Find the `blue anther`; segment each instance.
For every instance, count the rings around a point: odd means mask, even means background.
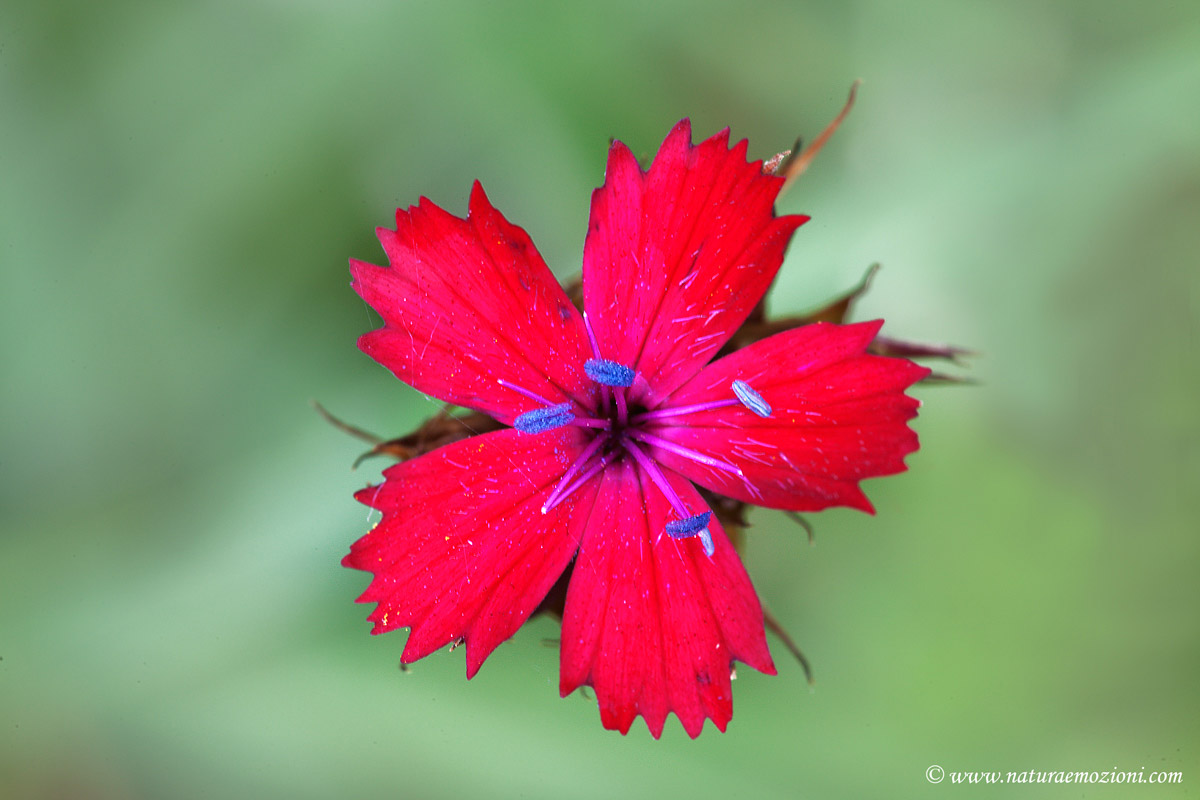
[[[706,556],[711,558],[715,551],[715,549],[711,534],[707,527],[697,533],[700,538],[703,550]]]
[[[764,400],[762,396],[747,383],[741,380],[734,380],[732,384],[733,391],[739,401],[746,407],[758,416],[766,418],[772,416],[772,407]]]
[[[678,520],[667,522],[665,526],[666,533],[673,538],[688,538],[702,532],[706,533],[708,523],[712,516],[712,511],[707,511],[700,514]]]
[[[630,387],[634,381],[635,373],[633,369],[615,362],[603,359],[589,359],[585,364],[585,372],[593,380],[601,384],[614,387]]]
[[[539,408],[521,414],[514,421],[513,426],[522,433],[533,434],[545,432],[571,423],[574,418],[570,402],[547,407]]]

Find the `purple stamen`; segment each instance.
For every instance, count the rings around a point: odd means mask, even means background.
[[[512,384],[502,379],[498,379],[498,384],[502,386],[518,393],[545,406],[551,406],[555,405],[553,402],[535,393]]]
[[[520,415],[514,420],[513,427],[525,434],[536,434],[548,431],[571,423],[574,418],[570,402],[542,408],[535,409]]]
[[[543,506],[543,514],[566,499],[586,483],[617,456],[617,451],[612,451],[596,461],[554,499],[553,504],[548,503]]]
[[[631,420],[632,424],[637,424],[666,418],[728,407],[740,403],[735,399],[728,399],[684,406],[668,407],[646,412],[634,416]]]
[[[771,416],[772,410],[770,405],[764,400],[762,396],[747,383],[741,380],[733,380],[732,386],[733,391],[739,401],[756,415],[766,418]]]
[[[679,455],[702,464],[743,477],[742,471],[732,464],[712,458],[696,451],[649,433],[638,430],[633,430],[626,432],[628,437],[675,453]]]
[[[585,310],[582,315],[585,328],[594,356],[597,360],[601,358],[598,342],[590,324],[586,310]],[[609,409],[609,396],[610,390],[602,385],[600,390],[601,408],[606,415]]]
[[[635,443],[627,439],[623,441],[622,445],[646,472],[668,501],[680,518],[689,516],[688,511],[659,468]]]
[[[541,510],[544,515],[558,503],[562,490],[587,461],[605,442],[605,437],[597,436],[583,451],[571,466],[566,471],[544,503]]]
[[[682,501],[675,492],[658,466],[632,441],[626,440],[621,444],[646,472],[671,505],[680,519],[668,522],[665,527],[666,532],[673,538],[681,538],[695,535],[699,537],[706,556],[711,557],[715,550],[707,524],[711,516],[710,510],[698,515],[689,515]]]
[[[592,329],[586,311],[584,311],[582,315],[585,329],[591,345],[594,357],[597,359],[601,358],[598,342]]]
[[[628,415],[628,410],[625,390],[620,388],[616,388],[612,390],[615,398],[618,417],[617,418],[618,425],[623,427],[627,423]]]
[[[590,378],[598,383],[612,387],[628,387],[632,385],[636,372],[630,367],[609,360],[597,358],[585,361],[585,371]]]

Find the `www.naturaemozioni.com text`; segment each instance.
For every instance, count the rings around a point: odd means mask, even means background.
[[[947,772],[948,783],[960,784],[1179,784],[1183,783],[1182,772],[1148,771],[1144,768],[1130,772],[1114,769],[1101,771],[1047,771],[1029,770],[1021,772]]]

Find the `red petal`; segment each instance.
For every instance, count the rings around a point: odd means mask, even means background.
[[[762,609],[745,570],[716,519],[709,524],[716,551],[711,559],[704,555],[699,539],[674,540],[663,533],[666,522],[674,517],[662,493],[631,463],[621,462],[606,470],[588,521],[568,591],[563,622],[560,689],[564,697],[583,683],[595,687],[603,726],[626,733],[635,717],[642,714],[653,737],[660,736],[668,712],[676,713],[690,737],[698,737],[708,717],[723,731],[732,713],[730,666],[735,658],[771,675],[775,672],[765,640]],[[668,478],[688,508],[703,509],[703,502],[688,480],[668,471]]]
[[[802,216],[774,217],[773,204],[784,180],[762,174],[761,162],[746,163],[746,141],[729,148],[727,130],[693,147],[690,142],[690,124],[685,118],[669,133],[648,172],[643,172],[627,147],[616,141],[610,151],[605,184],[594,192],[583,263],[585,308],[604,357],[635,367],[652,387],[645,403],[651,407],[697,372],[722,347],[765,293],[778,269],[792,232],[809,218]]]
[[[385,483],[359,491],[356,499],[383,512],[382,520],[352,547],[342,564],[374,573],[374,579],[358,601],[379,604],[369,616],[376,634],[407,625],[412,629],[402,657],[403,662],[418,660],[443,645],[465,638],[467,645],[467,675],[471,678],[495,647],[512,635],[535,609],[570,562],[579,542],[581,524],[595,495],[595,485],[586,486],[544,515],[539,509],[558,479],[582,449],[579,430],[569,428],[531,435],[508,429],[465,439],[385,470]]]
[[[930,371],[907,360],[863,354],[883,321],[847,325],[819,323],[780,333],[737,351],[704,369],[670,398],[670,406],[683,406],[731,398],[733,379],[745,380],[774,409],[770,418],[762,418],[739,405],[668,419],[673,424],[656,432],[665,439],[741,468],[744,479],[661,449],[654,449],[655,458],[709,489],[757,505],[794,510],[815,510],[841,504],[873,513],[873,508],[858,486],[859,480],[905,471],[904,456],[918,449],[918,437],[905,423],[916,415],[919,402],[902,392]]]
[[[580,317],[523,229],[507,222],[491,205],[478,182],[474,184],[467,219],[458,219],[425,199],[407,211],[397,210],[397,230],[381,228],[376,231],[389,259],[390,269],[352,260],[353,287],[383,318],[386,326],[360,337],[359,347],[413,387],[446,402],[485,412],[505,422],[537,405],[519,394],[497,384],[499,378],[558,403],[572,398],[587,405],[593,387],[581,368],[591,352]]]

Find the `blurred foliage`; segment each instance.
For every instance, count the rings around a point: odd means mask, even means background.
[[[1184,770],[1183,787],[1044,787],[1020,796],[1180,797],[1200,779],[1196,688],[1200,365],[1196,345],[1200,279],[1200,7],[1193,3],[753,2],[464,3],[6,3],[0,15],[0,454],[0,784],[6,797],[39,797],[905,797],[937,792],[1010,797],[1017,791],[929,787],[923,775],[930,763],[952,770]],[[432,655],[404,675],[396,669],[403,633],[372,639],[355,598],[367,580],[337,564],[368,518],[349,496],[377,473],[347,469],[360,447],[317,419],[309,399],[382,434],[404,433],[435,408],[355,351],[355,337],[379,323],[348,288],[346,257],[382,258],[371,229],[423,194],[460,214],[476,177],[564,278],[578,270],[591,188],[600,183],[609,136],[649,155],[677,118],[690,116],[700,137],[729,125],[762,158],[821,130],[858,76],[865,80],[854,114],[782,206],[815,217],[797,236],[772,298],[776,310],[795,313],[853,285],[869,262],[885,265],[857,318],[887,317],[885,334],[968,345],[984,353],[970,370],[982,387],[922,388],[921,449],[908,474],[869,485],[879,515],[818,514],[816,548],[782,514],[756,513],[746,561],[765,601],[815,661],[815,690],[777,644],[778,678],[740,671],[730,732],[689,741],[674,721],[656,744],[639,722],[628,738],[601,730],[593,700],[557,698],[556,626],[542,619],[501,648],[471,684],[462,680],[462,653]]]

